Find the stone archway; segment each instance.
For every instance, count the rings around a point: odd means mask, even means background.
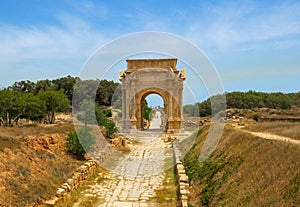
[[[170,58],[166,59],[133,59],[127,60],[127,71],[120,71],[119,78],[122,83],[122,112],[121,131],[127,133],[137,130],[143,130],[142,124],[143,120],[142,113],[142,103],[146,96],[150,94],[157,94],[163,98],[166,117],[166,131],[169,133],[179,132],[182,128],[183,117],[182,112],[182,100],[183,82],[185,79],[185,69],[178,71],[176,67],[177,62],[177,58]]]

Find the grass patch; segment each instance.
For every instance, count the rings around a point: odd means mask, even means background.
[[[55,207],[73,207],[74,203],[80,202],[79,201],[80,196],[81,198],[81,193],[88,188],[85,186],[81,186],[79,187],[73,191],[70,195],[66,200],[65,202],[55,205]]]
[[[82,207],[89,207],[94,206],[103,202],[103,200],[96,196],[89,196],[87,197],[83,196],[83,192],[89,188],[85,186],[82,186],[72,192],[70,196],[67,200],[66,202],[55,205],[55,207],[72,207],[75,205]]]
[[[191,182],[200,182],[203,186],[200,194],[200,198],[201,202],[199,206],[209,206],[211,200],[215,193],[218,188],[222,186],[223,182],[227,181],[230,175],[237,170],[237,169],[244,160],[241,156],[233,158],[233,157],[228,158],[226,154],[222,155],[216,159],[210,158],[200,163],[196,157],[191,157],[190,154],[187,154],[184,159],[184,163],[186,170],[188,176]],[[224,197],[224,193],[223,195],[220,197]]]
[[[183,159],[185,168],[190,180],[191,192],[189,198],[189,205],[192,206],[296,206],[300,201],[300,195],[299,191],[300,185],[299,177],[300,171],[300,160],[296,158],[300,157],[300,151],[299,147],[285,143],[257,138],[250,134],[235,129],[227,125],[224,130],[222,137],[216,149],[208,159],[202,162],[197,160],[207,133],[208,129],[204,129],[196,140],[194,145]]]
[[[66,200],[66,201],[60,204],[55,205],[55,207],[74,207],[72,206],[87,207],[94,206],[96,205],[104,202],[104,200],[96,196],[86,196],[84,195],[86,191],[90,189],[89,185],[94,185],[92,184],[98,183],[98,184],[104,181],[106,177],[104,177],[107,172],[106,170],[100,167],[98,167],[96,171],[89,179],[86,184],[83,185],[74,190]]]
[[[285,187],[284,199],[292,199],[294,204],[296,205],[297,199],[298,201],[300,200],[299,196],[300,192],[300,174],[296,174],[296,176],[290,180],[288,184]],[[298,200],[297,198],[298,196]]]
[[[175,181],[174,168],[171,168],[165,171],[165,177],[163,181],[163,188],[159,189],[156,190],[156,197],[150,200],[159,203],[159,206],[161,207],[165,207],[176,206],[176,191],[177,189],[175,185]]]
[[[38,125],[22,126],[8,127],[0,126],[0,136],[5,135],[9,137],[20,138],[27,136],[32,135],[38,136],[48,134],[64,134],[73,130],[74,130],[74,128],[73,124],[55,124],[51,125]]]
[[[79,206],[82,207],[89,207],[94,206],[102,201],[101,200],[99,197],[94,196],[92,197],[86,197],[85,199],[80,202]]]
[[[91,177],[88,183],[91,184],[95,183],[99,184],[103,182],[105,179],[106,181],[105,175],[109,174],[108,173],[108,171],[103,168],[99,166],[97,169],[96,173]]]
[[[13,149],[14,151],[20,149],[21,147],[21,143],[20,139],[10,136],[8,136],[4,133],[1,130],[0,135],[0,151],[2,151],[3,152],[5,148]]]

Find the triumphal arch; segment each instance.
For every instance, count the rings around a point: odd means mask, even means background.
[[[127,133],[138,130],[143,130],[143,107],[145,98],[151,94],[156,94],[162,97],[164,104],[164,109],[165,123],[164,130],[170,133],[175,133],[181,131],[183,120],[182,104],[183,94],[183,82],[186,77],[186,72],[184,68],[180,71],[176,68],[177,62],[177,58],[165,58],[163,59],[127,59],[127,69],[124,71],[120,71],[119,76],[119,80],[121,81],[122,93],[122,114],[121,125],[120,127],[122,132]]]

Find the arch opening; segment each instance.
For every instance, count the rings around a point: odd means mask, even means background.
[[[131,124],[138,130],[145,130],[146,128],[144,122],[143,111],[145,107],[145,100],[149,95],[154,94],[158,96],[162,99],[163,103],[163,107],[161,107],[159,114],[157,118],[162,119],[161,123],[161,127],[160,127],[162,131],[169,131],[175,128],[176,129],[180,128],[182,120],[180,119],[182,116],[182,111],[176,98],[166,90],[160,88],[156,88],[152,87],[153,88],[149,88],[139,91],[132,100],[132,104],[130,108],[131,113],[130,114]],[[155,120],[158,121],[160,120]]]
[[[166,121],[164,108],[164,101],[162,96],[156,93],[150,93],[142,97],[141,103],[142,119],[142,123],[140,123],[142,131],[143,130],[166,131]]]

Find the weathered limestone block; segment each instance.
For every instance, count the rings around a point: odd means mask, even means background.
[[[180,182],[179,185],[180,189],[189,189],[189,184],[184,182]]]
[[[182,207],[188,207],[188,203],[187,200],[183,200],[182,203],[181,201]]]
[[[188,176],[185,174],[179,174],[179,182],[189,183],[188,182]]]
[[[80,166],[77,170],[77,172],[84,173],[86,173],[88,171],[88,167],[84,165],[82,166]]]
[[[66,192],[65,189],[61,188],[57,188],[59,189],[56,191],[56,195],[59,199],[59,197],[63,197]]]
[[[89,168],[91,168],[93,165],[93,163],[89,161],[83,164]]]
[[[80,178],[80,174],[77,172],[76,171],[73,175],[72,179],[73,179],[75,183],[79,182]]]
[[[181,157],[177,156],[175,158],[175,164],[182,164]]]
[[[74,189],[75,185],[74,186],[74,181],[71,177],[70,179],[67,179],[67,183],[70,187],[70,191],[72,191]]]
[[[187,201],[188,200],[188,196],[186,195],[181,195],[181,201],[185,201],[186,200]]]
[[[185,189],[180,189],[180,194],[183,195],[187,195],[188,193],[189,192]]]
[[[67,183],[63,183],[65,184],[62,184],[61,188],[65,189],[66,192],[70,192],[71,190],[71,188],[69,184]]]
[[[45,201],[45,203],[44,204],[48,207],[53,207],[56,203],[57,205],[57,203],[59,199],[58,197],[53,197],[55,198]]]
[[[176,166],[176,170],[178,174],[185,174],[186,173],[184,168],[183,164],[177,164]]]

